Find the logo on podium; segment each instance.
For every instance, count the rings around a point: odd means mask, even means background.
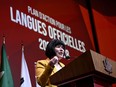
[[[112,66],[108,59],[107,58],[103,60],[103,64],[104,66],[106,71],[110,74],[112,73]]]

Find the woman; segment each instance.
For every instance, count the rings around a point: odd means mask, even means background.
[[[56,86],[51,84],[49,78],[49,77],[55,73],[59,70],[64,67],[64,64],[59,61],[63,58],[64,58],[65,50],[65,45],[62,41],[55,39],[51,41],[50,41],[47,46],[46,49],[45,54],[47,57],[47,59],[43,60],[38,60],[36,64],[36,75],[38,84],[42,86],[43,87],[56,87]]]

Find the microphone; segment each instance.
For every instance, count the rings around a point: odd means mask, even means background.
[[[70,59],[70,55],[68,50],[66,48],[64,58],[66,59]]]

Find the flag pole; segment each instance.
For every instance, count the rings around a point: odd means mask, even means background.
[[[21,76],[20,83],[20,87],[32,87],[30,76],[27,64],[25,59],[24,52],[24,46],[22,42],[21,46],[22,44],[21,48],[22,46],[22,54],[21,67]]]
[[[24,48],[23,41],[21,41],[21,53],[25,52],[24,51]],[[24,81],[24,79],[25,78],[21,77],[20,82],[20,87]],[[21,61],[22,63],[22,59],[21,57]],[[22,67],[21,66],[21,68],[22,68]]]
[[[22,49],[22,52],[24,52],[24,46],[22,41],[21,45]]]
[[[5,44],[5,36],[3,34],[3,44]]]

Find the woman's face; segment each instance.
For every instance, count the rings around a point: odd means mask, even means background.
[[[64,50],[63,45],[57,45],[55,48],[55,52],[57,57],[60,59],[64,57]]]

